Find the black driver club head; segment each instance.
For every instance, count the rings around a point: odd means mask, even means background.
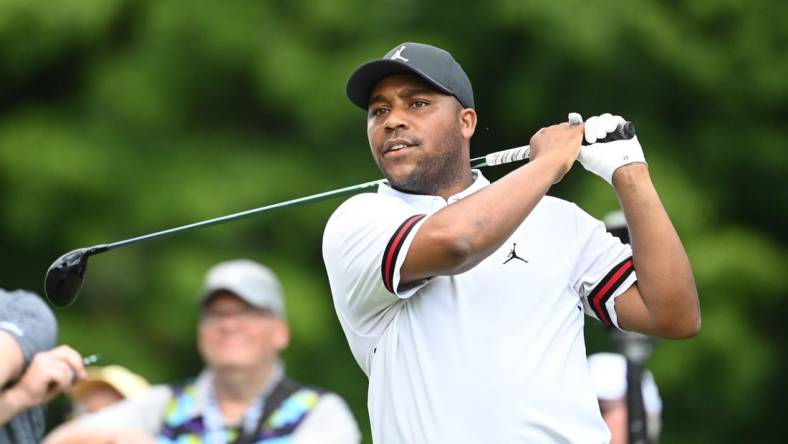
[[[90,255],[106,250],[97,249],[95,246],[90,248],[82,248],[66,253],[53,262],[46,273],[45,280],[45,292],[48,299],[52,304],[61,307],[67,307],[75,300],[82,285],[86,271],[88,259]]]

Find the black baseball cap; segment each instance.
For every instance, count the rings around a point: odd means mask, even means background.
[[[412,73],[418,76],[442,92],[455,97],[465,108],[474,108],[473,90],[469,78],[449,52],[431,45],[407,42],[396,46],[384,55],[382,59],[374,60],[365,63],[356,69],[350,77],[347,84],[347,94],[352,103],[365,110],[368,108],[369,95],[376,84],[382,79],[387,76],[400,73]]]

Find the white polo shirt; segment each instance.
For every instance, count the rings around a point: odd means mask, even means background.
[[[323,253],[337,314],[354,356],[369,379],[368,402],[375,444],[462,443],[607,443],[611,438],[600,414],[587,365],[583,333],[584,313],[617,327],[614,299],[635,282],[630,249],[605,231],[604,225],[571,203],[546,196],[501,248],[470,270],[454,276],[438,276],[405,288],[399,287],[399,272],[413,238],[428,216],[490,184],[477,170],[474,182],[467,190],[449,198],[407,194],[381,184],[377,193],[358,194],[344,202],[328,220],[323,239]]]

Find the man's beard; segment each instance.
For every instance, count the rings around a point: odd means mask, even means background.
[[[468,168],[467,164],[463,162],[462,149],[463,151],[462,139],[458,131],[442,141],[443,155],[430,157],[418,163],[409,175],[398,180],[387,174],[385,170],[381,170],[391,185],[395,189],[413,194],[432,195],[438,195],[443,190],[453,185],[462,178],[462,171]]]

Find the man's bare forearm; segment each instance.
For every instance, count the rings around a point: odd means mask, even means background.
[[[652,323],[651,329],[664,337],[688,337],[697,334],[700,328],[700,312],[697,292],[690,263],[681,241],[664,208],[654,187],[645,164],[632,164],[617,169],[613,177],[613,182],[626,217],[630,232],[634,263],[638,277],[638,288]]]
[[[4,357],[0,361],[0,388],[19,377],[23,368],[24,362],[24,358],[21,349],[13,337],[8,333],[4,331],[0,331],[0,356]]]
[[[552,184],[560,180],[571,167],[578,155],[583,127],[561,124],[541,129],[531,139],[531,161],[488,187],[437,212],[427,219],[414,238],[401,271],[401,282],[408,282],[438,275],[451,275],[463,272],[473,267],[491,254],[509,237],[542,198]]]
[[[460,273],[473,267],[497,249],[517,228],[547,192],[555,179],[555,167],[550,165],[551,159],[538,159],[516,170],[475,194],[446,207],[430,217],[416,236],[410,251],[418,251],[418,254],[409,254],[401,273],[403,282],[414,280],[436,275],[448,275]]]
[[[20,401],[19,397],[13,389],[9,389],[4,391],[0,392],[0,426],[6,423],[15,416],[28,408],[28,406],[23,406]]]

